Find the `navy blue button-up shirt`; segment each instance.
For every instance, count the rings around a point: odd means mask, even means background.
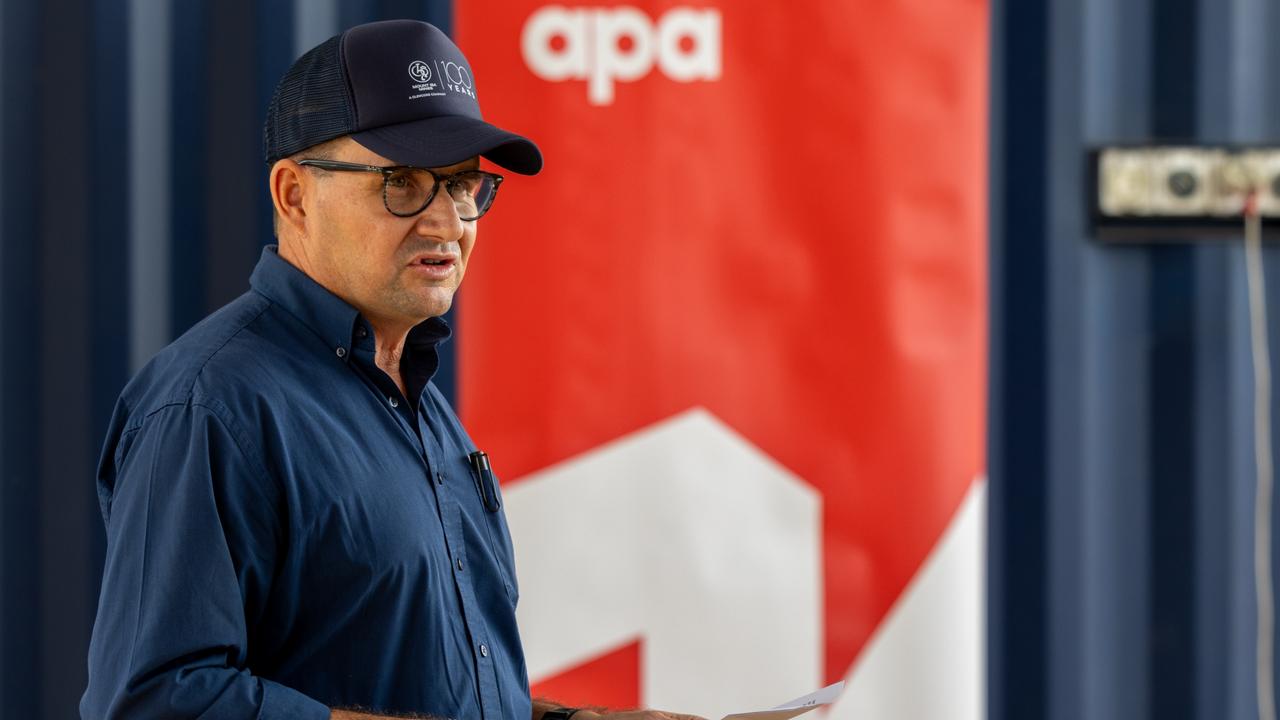
[[[402,368],[409,398],[374,363],[374,331],[353,307],[333,295],[267,248],[253,274],[250,291],[200,323],[154,358],[122,391],[99,466],[98,490],[107,533],[107,558],[89,655],[89,682],[80,707],[84,718],[323,719],[331,706],[469,719],[527,719],[531,712],[527,675],[514,614],[518,594],[510,537],[503,513],[487,510],[467,455],[477,450],[430,379],[437,366],[435,345],[450,334],[442,320],[430,319],[409,333]]]

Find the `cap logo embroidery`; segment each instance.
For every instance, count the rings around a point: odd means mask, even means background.
[[[446,87],[452,91],[464,94],[474,99],[474,83],[466,68],[452,61],[443,63],[443,74],[446,81]]]
[[[408,73],[415,83],[411,86],[415,92],[407,98],[411,100],[427,97],[434,97],[445,96],[444,92],[440,91],[438,83],[432,82],[433,74],[430,63],[420,60],[415,60],[408,65]]]
[[[425,97],[439,97],[447,94],[441,90],[454,92],[475,99],[474,80],[465,66],[455,61],[437,59],[430,63],[420,60],[412,61],[408,67],[408,73],[414,82],[412,86],[415,92],[409,96],[410,100]],[[443,79],[443,85],[432,81],[434,76]]]
[[[409,66],[408,71],[410,76],[416,83],[423,84],[428,83],[431,79],[432,73],[429,65],[421,60],[415,60]]]

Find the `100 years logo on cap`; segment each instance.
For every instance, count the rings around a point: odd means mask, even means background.
[[[474,82],[467,68],[459,62],[436,59],[436,75],[443,78],[445,89],[475,99]],[[440,86],[432,81],[433,75],[431,64],[421,60],[415,60],[408,65],[408,72],[414,83],[413,87],[416,93],[408,98],[410,99],[432,96],[442,96],[446,93],[436,91]]]

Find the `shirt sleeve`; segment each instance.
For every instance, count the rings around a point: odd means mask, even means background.
[[[331,713],[325,705],[283,685],[257,676],[248,667],[250,629],[264,608],[283,535],[279,492],[246,437],[234,430],[222,405],[188,403],[168,406],[150,415],[132,437],[123,438],[124,452],[116,459],[109,506],[106,511],[107,549],[98,610],[89,649],[88,686],[80,706],[83,718],[198,718],[212,720],[327,720]]]

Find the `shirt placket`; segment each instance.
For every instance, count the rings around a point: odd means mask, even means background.
[[[420,398],[416,415],[393,395],[387,395],[372,377],[360,371],[363,379],[376,394],[385,395],[384,400],[397,425],[417,450],[424,464],[426,478],[434,494],[455,584],[463,610],[463,622],[468,634],[471,655],[478,685],[480,708],[484,720],[501,718],[501,705],[488,630],[479,609],[469,569],[460,506],[447,487],[445,452],[437,435],[426,420],[429,397],[425,391]]]
[[[418,434],[424,445],[424,455],[427,459],[428,469],[435,481],[432,486],[436,496],[447,548],[453,561],[453,573],[463,610],[463,619],[470,642],[470,651],[476,671],[482,717],[495,720],[502,717],[492,646],[487,626],[479,609],[467,557],[461,509],[453,492],[460,479],[446,477],[444,470],[450,464],[443,462],[445,451],[426,419],[428,401],[424,394],[417,416]]]

